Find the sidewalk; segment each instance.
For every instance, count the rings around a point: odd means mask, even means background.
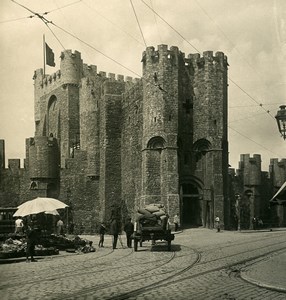
[[[266,260],[253,265],[245,270],[241,272],[241,276],[243,279],[256,285],[272,289],[274,290],[286,292],[286,253],[280,253],[270,257]]]
[[[253,265],[241,272],[241,277],[245,280],[252,283],[257,285],[275,290],[286,292],[286,253],[280,253],[272,256],[263,261]],[[245,230],[240,232],[245,234],[261,232],[278,231],[286,231],[286,228],[272,228],[274,229],[267,228],[269,229],[255,230]]]

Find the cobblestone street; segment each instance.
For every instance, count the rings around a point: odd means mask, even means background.
[[[285,299],[286,295],[285,290],[279,288],[279,282],[284,278],[275,278],[275,274],[269,272],[269,279],[272,283],[267,289],[263,285],[263,281],[255,282],[255,278],[261,279],[255,272],[261,273],[264,268],[263,263],[273,256],[277,258],[281,257],[281,266],[285,259],[286,238],[285,231],[243,232],[233,232],[225,231],[218,233],[214,230],[200,229],[189,229],[177,234],[172,245],[172,251],[166,251],[167,247],[164,242],[158,242],[154,247],[147,241],[135,252],[132,248],[127,248],[125,236],[121,236],[125,248],[118,244],[118,249],[112,250],[111,245],[111,238],[107,235],[104,248],[96,249],[96,253],[80,254],[71,254],[63,252],[56,256],[38,258],[38,263],[27,263],[23,260],[18,263],[0,264],[1,278],[1,299],[158,299]],[[94,246],[98,244],[98,236],[82,236],[94,242]],[[267,269],[263,277],[267,279]]]

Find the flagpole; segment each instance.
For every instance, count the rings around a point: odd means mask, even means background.
[[[43,33],[43,58],[44,62],[43,60],[44,63],[43,68],[43,73],[45,78],[45,36]]]

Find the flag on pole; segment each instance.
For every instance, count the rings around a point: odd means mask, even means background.
[[[46,57],[46,64],[50,66],[55,67],[54,55],[53,50],[46,44],[48,43],[45,43]]]

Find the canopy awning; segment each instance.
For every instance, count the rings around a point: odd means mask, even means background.
[[[271,204],[285,205],[286,203],[286,182],[284,182],[282,186],[280,188],[272,198],[270,201]]]

